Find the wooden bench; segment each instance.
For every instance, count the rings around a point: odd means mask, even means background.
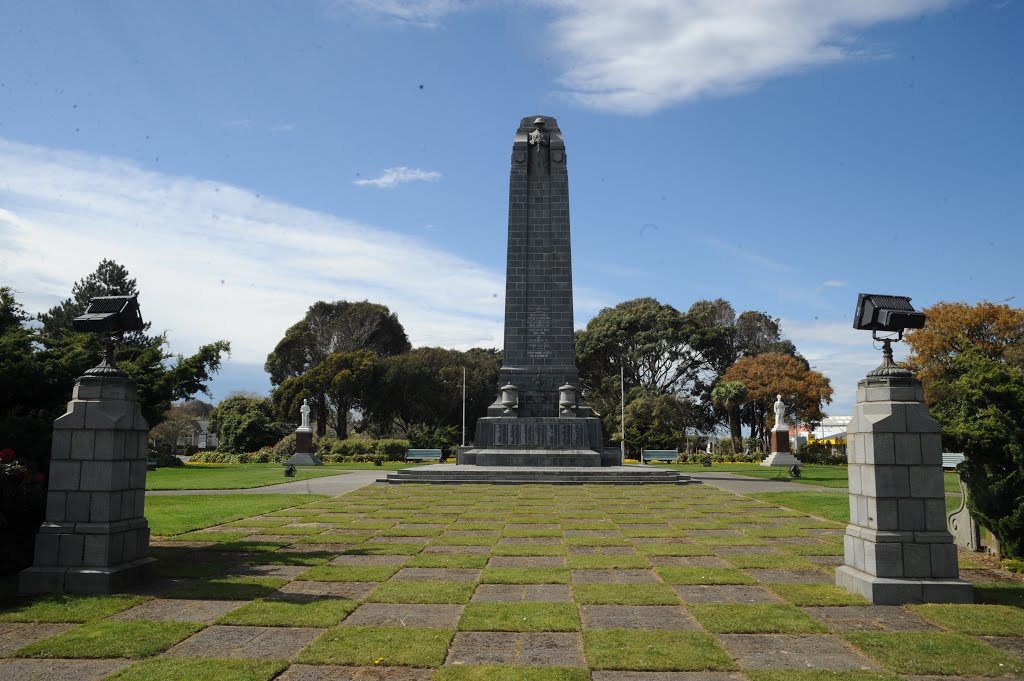
[[[405,455],[405,461],[412,461],[433,460],[440,461],[442,458],[442,449],[408,449]]]
[[[678,463],[679,459],[678,451],[674,450],[643,450],[641,456],[641,462],[644,463],[651,461],[664,461],[674,463]]]
[[[944,469],[953,469],[960,463],[965,460],[965,455],[962,453],[942,453],[942,465]]]

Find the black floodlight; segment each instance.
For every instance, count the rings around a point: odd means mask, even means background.
[[[119,296],[104,296],[92,298],[85,312],[71,321],[74,331],[100,333],[107,335],[105,357],[99,365],[87,371],[87,375],[113,376],[122,377],[127,375],[114,365],[114,341],[128,331],[142,331],[144,327],[136,295],[123,295]]]
[[[915,310],[910,303],[911,297],[860,293],[858,298],[853,327],[859,330],[872,330],[872,338],[883,342],[883,363],[867,375],[871,377],[894,377],[905,378],[913,376],[910,372],[894,363],[891,342],[902,340],[904,329],[919,329],[925,326],[925,314]],[[887,333],[895,333],[896,337],[878,338],[878,332]]]
[[[857,307],[853,327],[859,330],[872,330],[873,336],[878,332],[891,332],[901,334],[906,329],[916,329],[923,328],[925,323],[925,315],[915,310],[910,303],[911,297],[860,293],[858,297]]]

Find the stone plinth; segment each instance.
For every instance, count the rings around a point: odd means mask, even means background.
[[[788,429],[777,429],[771,431],[770,435],[771,453],[761,462],[761,466],[788,467],[802,463],[791,453],[789,439],[789,433]]]
[[[77,380],[66,413],[54,422],[46,518],[36,539],[33,566],[20,573],[19,590],[28,593],[112,593],[151,573],[156,561],[148,556],[149,530],[144,513],[148,426],[141,414],[135,383],[123,377],[85,375]]]
[[[846,529],[844,565],[837,568],[837,584],[868,599],[875,604],[899,604],[913,602],[973,603],[973,590],[970,584],[959,580],[956,548],[946,526],[945,499],[941,455],[940,427],[927,411],[920,382],[908,376],[873,376],[858,382],[857,404],[848,431],[850,523]]]
[[[313,453],[313,449],[312,440],[313,434],[311,429],[301,427],[295,430],[296,440],[296,452],[285,461],[283,465],[308,466],[318,466],[323,464]]]

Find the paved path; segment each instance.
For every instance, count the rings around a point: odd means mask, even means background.
[[[332,496],[338,496],[366,486],[386,477],[393,470],[387,469],[379,470],[353,470],[340,474],[247,489],[182,490],[147,491],[147,495],[247,494],[314,494]]]

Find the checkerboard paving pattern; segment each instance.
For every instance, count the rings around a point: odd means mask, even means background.
[[[30,599],[0,610],[0,679],[96,679],[225,678],[315,681],[330,679],[464,680],[489,679],[578,679],[642,681],[947,678],[1024,678],[1024,583],[990,570],[977,575],[981,604],[965,606],[874,606],[833,586],[843,525],[710,487],[482,486],[371,486],[352,493],[152,542],[164,576],[131,595]]]

